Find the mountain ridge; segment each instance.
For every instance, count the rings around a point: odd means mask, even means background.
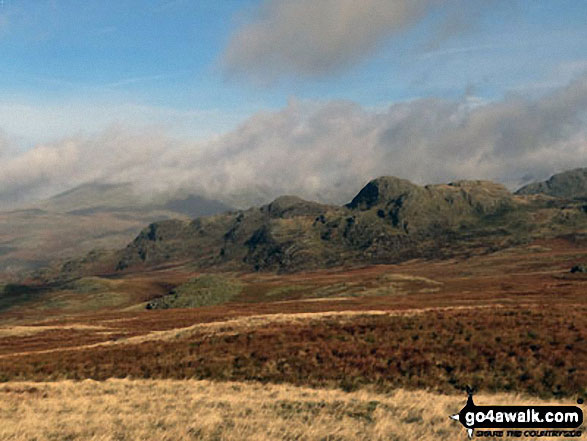
[[[555,197],[559,197],[571,199],[587,199],[587,167],[583,168],[577,168],[553,175],[548,179],[544,181],[531,183],[520,188],[514,193],[520,195],[543,194]]]
[[[583,233],[587,231],[587,211],[580,201],[571,202],[560,199],[537,198],[531,195],[513,194],[500,184],[489,181],[475,180],[420,186],[403,179],[388,176],[377,178],[366,184],[348,204],[341,206],[323,204],[304,200],[295,196],[282,196],[265,205],[187,221],[170,220],[151,224],[123,249],[111,254],[108,261],[102,260],[89,265],[70,265],[69,274],[92,272],[92,266],[103,271],[131,271],[182,262],[199,269],[241,270],[291,272],[343,265],[358,265],[384,263],[395,263],[414,258],[442,258],[491,252],[541,237]]]

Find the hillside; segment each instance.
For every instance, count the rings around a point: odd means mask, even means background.
[[[464,400],[463,388],[468,384],[480,392],[504,392],[571,400],[585,396],[587,319],[585,301],[587,274],[569,272],[574,265],[587,261],[587,236],[567,224],[559,230],[576,233],[547,239],[539,228],[532,233],[542,238],[495,252],[485,252],[463,239],[451,249],[462,254],[453,259],[417,259],[390,265],[358,265],[279,274],[269,271],[224,271],[226,264],[204,270],[195,267],[195,260],[177,261],[174,257],[153,269],[148,261],[117,272],[110,267],[103,275],[24,285],[4,285],[0,305],[0,368],[2,381],[47,381],[120,378],[170,381],[188,378],[221,381],[253,381],[309,387],[390,393],[400,388],[459,394],[459,400]],[[278,222],[295,219],[322,207],[292,198],[286,198],[270,208],[254,209]],[[512,197],[513,203],[528,208],[528,217],[559,211],[569,212],[572,208],[547,208],[536,211],[534,199]],[[380,209],[382,201],[370,196],[372,207],[361,197],[365,213]],[[152,233],[163,244],[174,229]],[[86,263],[100,261],[99,253],[86,257]],[[14,399],[23,400],[25,394],[14,392]],[[552,221],[539,223],[543,228],[552,227]],[[346,215],[354,209],[338,207]]]
[[[522,195],[543,194],[559,198],[574,199],[587,199],[587,168],[578,168],[573,170],[567,171],[554,175],[545,181],[541,182],[532,183],[523,187],[516,191],[516,194]]]
[[[113,184],[93,183],[82,185],[48,199],[17,210],[0,212],[0,275],[6,278],[19,277],[22,273],[49,265],[57,260],[76,258],[96,249],[116,249],[123,246],[140,232],[144,225],[152,222],[175,218],[188,219],[227,211],[229,207],[219,202],[191,194],[159,195],[155,198],[148,199],[137,194],[130,184]]]
[[[171,220],[153,223],[145,229],[124,249],[98,261],[70,262],[64,269],[70,274],[117,271],[149,268],[164,264],[188,263],[195,268],[214,268],[226,270],[264,270],[288,272],[344,265],[393,263],[415,258],[442,258],[491,252],[542,237],[584,233],[587,229],[587,216],[583,204],[529,196],[513,195],[501,185],[485,181],[459,181],[448,184],[419,186],[408,181],[392,177],[381,177],[370,182],[345,206],[325,205],[290,196],[281,197],[264,206],[191,220]]]

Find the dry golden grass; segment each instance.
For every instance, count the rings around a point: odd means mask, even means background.
[[[0,385],[0,440],[11,441],[88,440],[92,441],[153,440],[159,441],[206,440],[404,440],[451,440],[466,439],[465,429],[447,416],[460,411],[466,400],[464,395],[440,395],[422,391],[397,390],[390,394],[378,394],[365,390],[349,393],[333,390],[303,388],[286,385],[264,385],[256,383],[157,380],[110,380],[103,382],[86,381],[79,382],[31,383],[12,382]],[[512,395],[476,395],[476,404],[545,404],[554,402]]]
[[[344,322],[352,323],[354,319],[362,317],[381,316],[408,316],[435,311],[451,311],[477,309],[481,310],[490,308],[485,305],[481,306],[430,308],[396,311],[339,311],[308,313],[280,313],[251,316],[209,323],[199,323],[188,327],[162,331],[153,331],[145,335],[135,336],[97,344],[91,346],[108,345],[133,344],[147,341],[162,340],[170,340],[188,337],[195,334],[228,335],[236,335],[267,325],[283,323],[294,325],[309,324],[323,322],[329,319],[334,319]],[[503,305],[491,305],[492,309],[501,308]]]
[[[0,338],[11,337],[18,337],[29,336],[45,332],[51,330],[87,330],[102,331],[106,328],[100,326],[81,324],[74,324],[76,325],[44,326],[4,326],[0,327]]]

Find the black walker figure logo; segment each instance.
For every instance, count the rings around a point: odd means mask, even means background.
[[[472,389],[467,386],[467,403],[458,413],[450,416],[450,418],[460,422],[467,430],[468,436],[472,439],[475,429],[534,429],[539,428],[558,429],[576,429],[583,423],[583,412],[578,406],[479,406],[474,403]],[[545,431],[542,436],[559,436],[560,430]],[[536,436],[535,431],[524,431],[525,436]],[[582,403],[582,399],[577,402]]]

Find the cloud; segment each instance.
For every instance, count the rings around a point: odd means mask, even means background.
[[[46,197],[61,191],[86,182],[120,180],[126,173],[133,173],[136,167],[146,170],[151,166],[157,154],[169,147],[169,139],[152,130],[147,134],[133,133],[116,127],[112,127],[102,133],[93,137],[73,137],[51,144],[40,144],[25,152],[4,158],[0,167],[0,202],[11,203]]]
[[[225,71],[232,75],[241,75],[259,82],[271,82],[283,76],[295,76],[318,77],[344,70],[369,57],[389,38],[418,23],[435,12],[433,44],[466,31],[473,27],[486,9],[494,8],[499,0],[269,0],[265,0],[259,7],[252,20],[238,28],[229,41],[221,60]]]
[[[372,52],[383,38],[403,28],[423,16],[435,0],[318,0],[273,0],[262,3],[255,20],[239,29],[233,36],[224,55],[224,63],[229,71],[262,74],[271,77],[285,73],[292,69],[296,73],[309,76],[325,74],[345,67],[363,58],[368,52]]]
[[[1,129],[0,131],[0,160],[4,158],[8,153],[10,146],[8,139],[5,134]]]
[[[0,201],[21,200],[44,196],[90,181],[133,182],[140,191],[149,194],[183,188],[242,206],[271,199],[281,194],[294,194],[311,199],[340,203],[347,201],[369,180],[380,175],[393,175],[409,179],[420,184],[446,182],[457,179],[487,179],[499,181],[513,188],[530,178],[542,179],[554,172],[587,165],[587,74],[539,98],[511,95],[500,101],[485,102],[466,97],[460,100],[424,99],[394,104],[383,110],[371,110],[349,101],[312,102],[293,100],[280,111],[257,113],[236,129],[207,141],[178,141],[159,131],[146,129],[138,131],[116,126],[95,136],[73,137],[54,144],[41,145],[21,154],[5,156],[0,164]]]
[[[120,125],[141,129],[145,126],[163,127],[181,135],[204,139],[233,127],[245,117],[238,112],[221,112],[216,109],[194,109],[182,110],[171,107],[141,105],[116,99],[107,100],[84,96],[84,99],[72,99],[46,103],[35,103],[31,101],[0,100],[0,120],[5,131],[14,137],[21,138],[23,144],[32,145],[61,138],[66,134],[95,132],[109,126]]]

